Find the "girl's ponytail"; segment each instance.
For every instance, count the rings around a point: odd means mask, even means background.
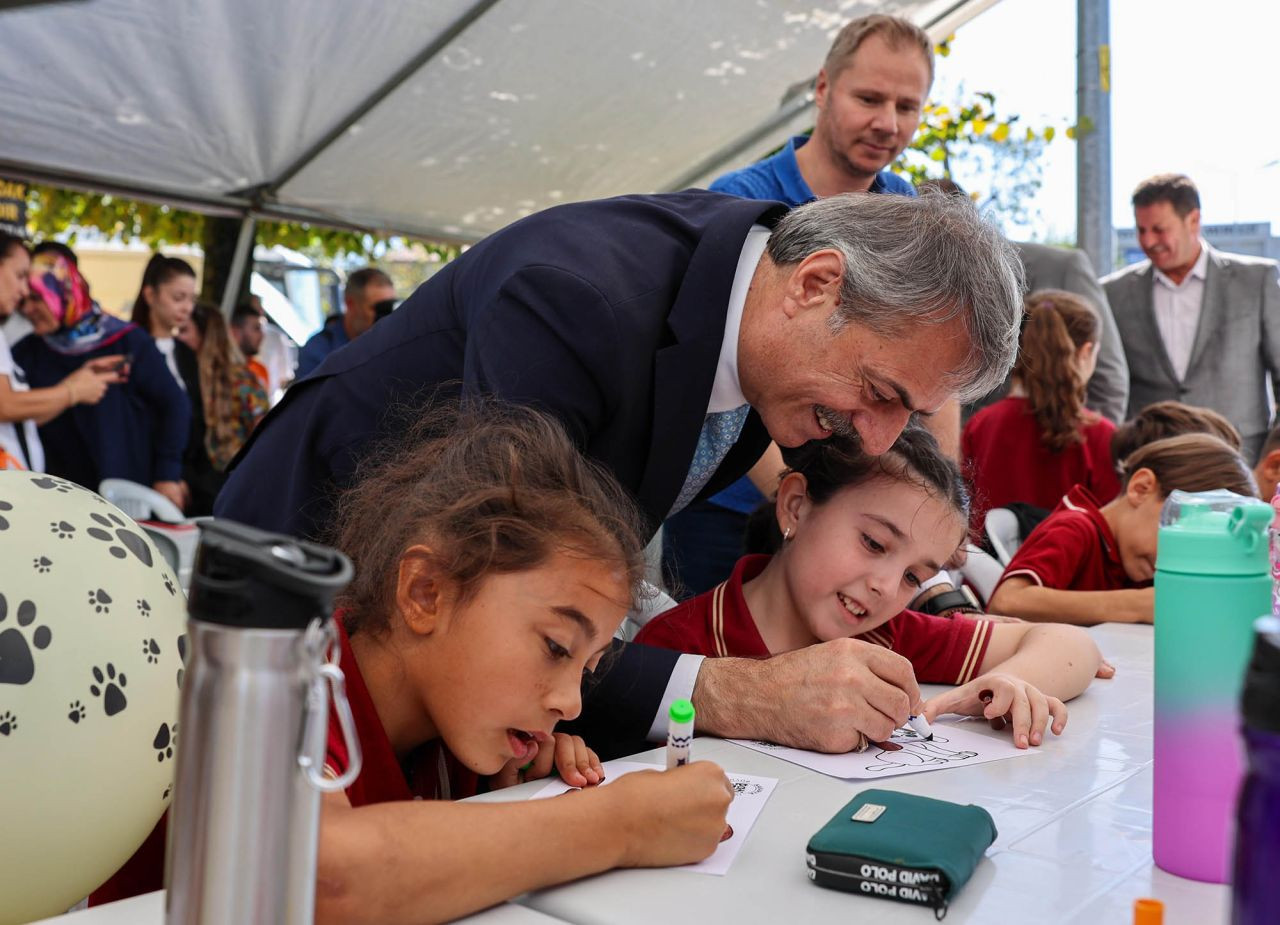
[[[1080,297],[1059,290],[1041,290],[1027,296],[1018,355],[1012,373],[1026,392],[1030,409],[1040,427],[1042,441],[1052,451],[1057,452],[1083,440],[1081,426],[1085,421],[1084,401],[1086,384],[1076,368],[1075,356],[1082,346],[1098,341],[1099,323],[1097,313]]]

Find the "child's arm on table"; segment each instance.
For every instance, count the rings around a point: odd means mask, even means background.
[[[593,788],[550,799],[512,803],[390,802],[351,808],[344,793],[325,795],[322,810],[317,877],[316,918],[317,923],[379,922],[385,925],[448,921],[526,892],[617,867],[669,866],[702,860],[714,851],[723,833],[732,791],[721,768],[706,761],[664,772],[635,772],[604,788]]]
[[[1042,744],[1045,727],[1051,722],[1055,735],[1064,732],[1068,713],[1063,702],[1083,693],[1104,662],[1094,640],[1081,628],[1057,624],[998,623],[991,626],[991,638],[977,676],[969,682],[930,699],[924,707],[927,720],[948,712],[987,717],[998,729],[1010,724],[1017,747]]]
[[[1023,575],[1014,575],[1000,584],[988,604],[992,612],[1010,615],[1031,621],[1091,625],[1103,622],[1152,623],[1154,615],[1154,590],[1150,588],[1106,591],[1074,591],[1043,587]]]

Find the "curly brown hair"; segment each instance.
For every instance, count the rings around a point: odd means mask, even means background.
[[[1075,363],[1075,355],[1084,344],[1098,343],[1100,324],[1097,312],[1083,298],[1065,291],[1045,289],[1029,294],[1025,300],[1025,318],[1020,338],[1018,354],[1012,373],[1026,392],[1030,410],[1040,427],[1042,443],[1053,452],[1059,452],[1074,444],[1083,442],[1083,426],[1095,418],[1084,407],[1087,380],[1081,377]]]
[[[336,525],[329,540],[352,560],[356,575],[339,600],[347,631],[385,632],[394,608],[399,560],[406,549],[420,543],[430,548],[438,569],[454,583],[458,602],[469,601],[489,575],[534,569],[560,550],[615,563],[624,573],[633,596],[644,569],[643,543],[637,528],[641,518],[633,502],[606,469],[582,456],[554,417],[537,410],[488,398],[432,401],[398,437],[382,445],[359,468],[352,486],[338,498]]]

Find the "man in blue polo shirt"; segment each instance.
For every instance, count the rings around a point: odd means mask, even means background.
[[[915,196],[912,184],[886,169],[901,154],[916,133],[933,77],[933,49],[928,36],[916,25],[898,17],[876,14],[853,20],[842,29],[829,50],[815,85],[816,122],[811,137],[793,136],[778,154],[715,179],[709,189],[751,199],[778,200],[793,206],[818,198],[849,192],[890,193]],[[668,586],[681,597],[706,591],[727,578],[742,550],[747,515],[773,490],[783,461],[773,444],[750,474],[708,500],[694,502],[665,523],[663,560]],[[949,402],[939,438],[953,454],[958,451],[959,407]]]

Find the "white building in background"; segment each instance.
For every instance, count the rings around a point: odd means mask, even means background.
[[[1280,237],[1272,236],[1270,222],[1256,222],[1212,225],[1202,225],[1201,234],[1211,247],[1223,251],[1280,260]],[[1139,262],[1147,258],[1138,244],[1135,228],[1116,230],[1117,248],[1117,266],[1123,266]]]

